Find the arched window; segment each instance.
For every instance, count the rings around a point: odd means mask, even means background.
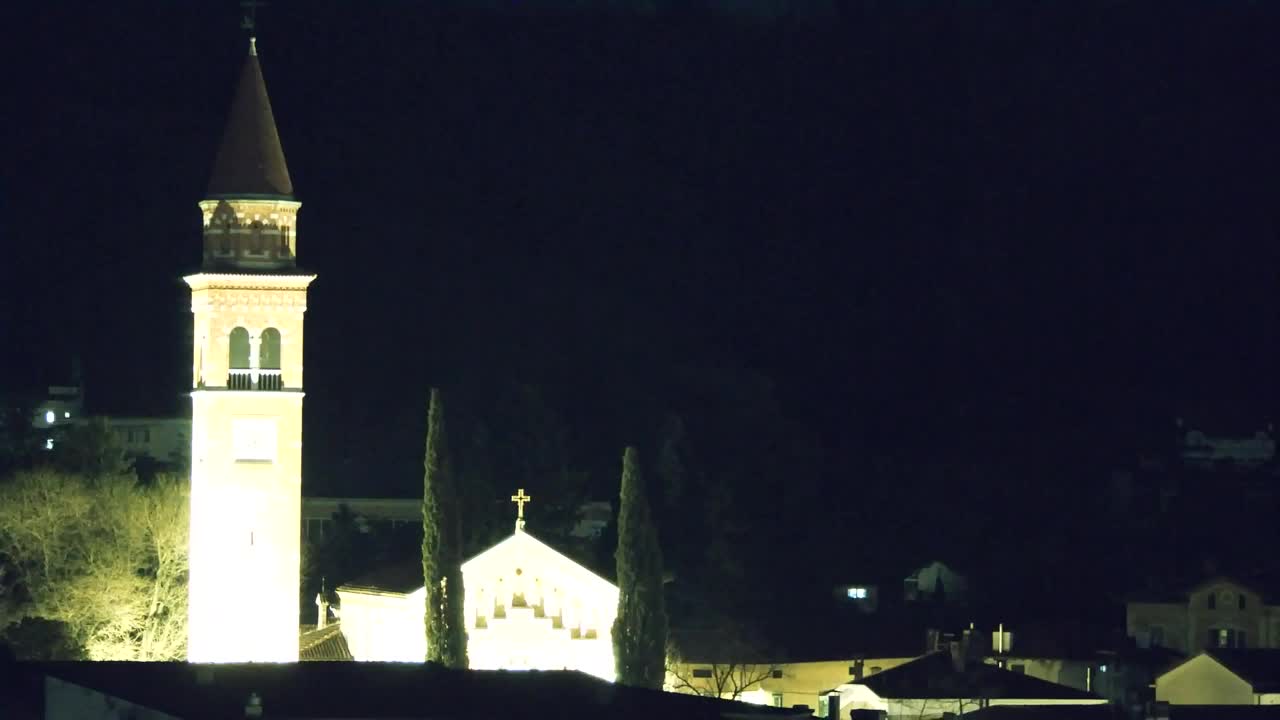
[[[254,221],[251,226],[251,252],[255,254],[262,254],[264,251],[263,236],[263,226],[261,222]]]
[[[250,365],[250,353],[249,332],[243,327],[236,327],[231,331],[229,341],[229,368],[234,369],[248,369]]]
[[[248,331],[242,327],[235,327],[229,335],[229,373],[227,387],[234,390],[245,390],[252,389],[252,382],[250,374],[250,345]]]
[[[281,368],[280,347],[280,332],[274,328],[266,328],[262,333],[261,338],[259,360],[259,368],[277,370]]]

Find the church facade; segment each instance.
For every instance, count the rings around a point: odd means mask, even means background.
[[[617,587],[526,532],[522,516],[513,534],[463,564],[469,666],[473,669],[577,670],[609,680],[615,679],[614,652],[610,633],[618,603]],[[420,566],[402,569],[398,579],[395,572],[338,588],[341,628],[355,660],[420,662],[426,657],[424,588]],[[529,499],[521,492],[513,499],[522,504]]]
[[[206,197],[199,205],[203,216],[203,262],[200,272],[184,278],[191,289],[194,326],[189,564],[188,659],[194,662],[292,662],[298,659],[300,540],[303,316],[306,309],[306,289],[315,276],[297,271],[296,262],[298,209],[252,38]]]

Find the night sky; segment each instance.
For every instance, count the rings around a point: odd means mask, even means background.
[[[740,477],[725,475],[749,525],[780,548],[804,547],[806,523],[826,527],[814,564],[853,553],[852,537],[967,508],[979,525],[1015,484],[1023,503],[1051,485],[1077,485],[1168,436],[1178,415],[1211,431],[1255,431],[1274,418],[1280,254],[1280,4],[1269,2],[622,2],[352,3],[274,1],[259,14],[259,53],[298,200],[300,266],[315,272],[307,318],[304,490],[310,494],[409,495],[419,489],[428,386],[452,390],[461,423],[502,410],[511,387],[535,387],[565,430],[564,451],[600,498],[615,492],[622,445],[649,445],[663,414],[680,414],[706,468],[731,467],[730,454],[767,458]],[[90,406],[108,413],[181,412],[190,375],[189,293],[180,278],[200,263],[199,202],[203,195],[246,46],[235,2],[44,4],[13,21],[0,190],[0,331],[6,391],[67,381],[73,356],[82,358]],[[915,468],[893,480],[884,466]]]

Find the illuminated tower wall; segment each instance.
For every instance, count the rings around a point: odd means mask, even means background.
[[[194,662],[292,662],[298,659],[302,410],[303,396],[303,325],[307,287],[314,278],[295,267],[298,210],[252,40],[206,198],[201,204],[204,243],[202,272],[184,278],[191,288],[194,329],[188,659]]]

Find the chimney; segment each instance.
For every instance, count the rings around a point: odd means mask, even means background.
[[[256,692],[250,694],[246,703],[243,716],[247,719],[255,719],[263,717],[263,710],[261,697]]]
[[[318,609],[317,620],[317,629],[321,629],[327,626],[328,609],[329,605],[323,592],[317,594],[315,601]]]
[[[856,658],[851,669],[851,674],[852,678],[855,682],[859,682],[863,679],[864,673],[864,660],[861,658]]]

